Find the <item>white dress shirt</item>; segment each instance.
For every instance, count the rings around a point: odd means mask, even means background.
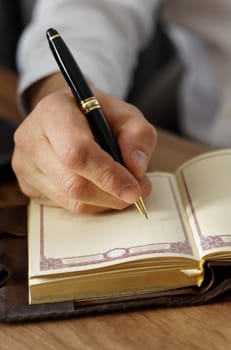
[[[49,0],[37,0],[31,23],[24,32],[19,43],[18,56],[18,65],[21,77],[19,90],[21,94],[32,84],[38,80],[57,71],[57,65],[49,49],[45,34],[46,30],[50,27],[56,28],[61,34],[75,56],[85,75],[89,77],[97,87],[124,99],[130,86],[140,50],[146,45],[153,32],[156,15],[160,5],[164,19],[179,50],[179,54],[185,66],[185,73],[180,92],[180,114],[182,130],[184,134],[202,142],[217,147],[227,147],[231,145],[231,0],[206,0],[200,1],[188,0]]]

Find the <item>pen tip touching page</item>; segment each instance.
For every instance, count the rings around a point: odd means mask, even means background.
[[[140,198],[134,203],[140,213],[144,215],[147,220],[148,218],[148,216],[146,208],[143,201],[142,197],[138,197]]]

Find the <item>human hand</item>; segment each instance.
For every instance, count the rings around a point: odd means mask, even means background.
[[[65,88],[48,94],[46,97],[42,98],[29,115],[23,122],[15,133],[15,149],[12,164],[22,190],[26,195],[46,204],[55,204],[74,212],[96,212],[105,210],[109,208],[121,209],[136,201],[140,195],[147,196],[151,190],[150,182],[144,174],[155,145],[157,136],[154,127],[150,125],[136,108],[112,96],[98,90],[94,91],[101,104],[104,113],[119,144],[126,168],[112,159],[110,155],[103,151],[97,143],[89,127],[87,120],[78,107],[70,91]]]

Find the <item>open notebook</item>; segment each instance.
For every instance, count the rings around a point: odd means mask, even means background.
[[[39,205],[32,201],[29,207],[29,231],[28,235],[29,251],[29,295],[30,303],[43,303],[72,300],[82,301],[133,296],[159,291],[170,290],[191,286],[201,287],[207,276],[204,267],[208,260],[226,261],[231,258],[231,187],[230,183],[231,163],[231,150],[221,150],[203,154],[183,164],[174,174],[159,172],[149,174],[153,187],[152,193],[145,201],[149,219],[147,220],[139,214],[134,206],[122,211],[113,211],[106,213],[90,215],[76,215],[59,208]]]

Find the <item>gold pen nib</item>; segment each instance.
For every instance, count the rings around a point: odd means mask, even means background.
[[[138,197],[140,198],[135,202],[135,204],[139,212],[144,215],[147,220],[148,218],[148,216],[147,211],[144,204],[142,197]]]

